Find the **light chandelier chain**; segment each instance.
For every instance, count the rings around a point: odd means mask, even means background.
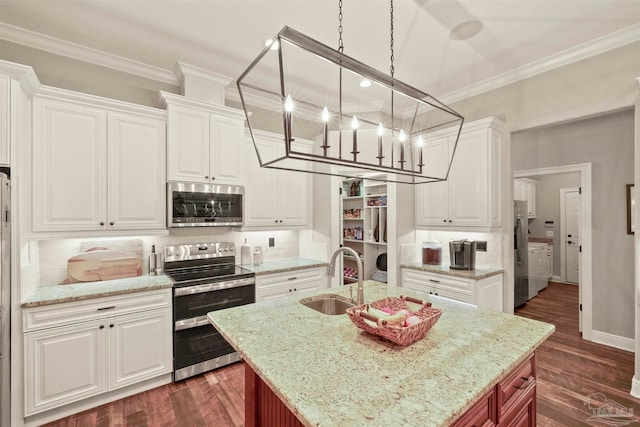
[[[339,35],[338,46],[338,50],[341,54],[343,52],[344,48],[342,35],[343,31],[342,21],[343,17],[342,8],[342,0],[339,0],[339,11],[338,18],[339,22],[338,31]]]
[[[390,74],[393,79],[394,76],[394,11],[393,0],[390,0]]]

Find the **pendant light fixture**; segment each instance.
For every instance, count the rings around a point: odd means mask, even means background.
[[[394,17],[393,0],[390,0],[390,75],[385,74],[343,53],[342,0],[339,0],[338,50],[333,49],[287,26],[272,38],[272,43],[264,49],[237,80],[241,103],[246,115],[248,126],[261,167],[290,170],[346,177],[365,177],[384,181],[415,184],[442,181],[447,178],[464,118],[452,109],[428,94],[394,78]],[[429,138],[429,133],[447,127],[456,127],[455,139],[437,140],[426,147],[423,142]],[[257,139],[255,129],[276,129],[275,147]],[[310,140],[314,142],[311,150],[300,140]]]

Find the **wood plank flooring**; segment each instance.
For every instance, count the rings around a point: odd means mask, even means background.
[[[515,311],[518,315],[555,324],[556,332],[539,349],[537,357],[538,377],[537,407],[538,413],[538,426],[559,426],[606,425],[586,422],[592,413],[584,403],[590,394],[599,392],[626,408],[632,408],[636,415],[640,414],[640,401],[629,396],[633,373],[634,355],[628,352],[582,340],[578,331],[578,286],[552,283],[540,295]],[[197,426],[230,427],[242,426],[244,422],[244,370],[242,364],[238,363],[174,384],[170,384],[47,424],[47,427],[150,427]],[[640,420],[637,416],[632,426]]]
[[[629,352],[583,340],[578,330],[578,286],[551,282],[539,295],[514,311],[517,315],[551,323],[556,326],[556,332],[538,349],[537,358],[538,380],[537,398],[538,426],[557,426],[606,425],[601,423],[590,424],[586,419],[594,414],[585,403],[589,395],[599,392],[626,408],[632,408],[635,415],[640,414],[640,400],[630,397],[631,382],[634,372],[634,354]]]

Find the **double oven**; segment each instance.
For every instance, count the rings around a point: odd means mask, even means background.
[[[210,323],[207,317],[208,312],[255,302],[255,274],[235,264],[235,246],[233,242],[227,243],[208,243],[168,246],[164,248],[165,272],[173,281],[174,361],[174,382],[241,360],[231,346]]]

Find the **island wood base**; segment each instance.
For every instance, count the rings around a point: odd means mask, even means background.
[[[243,362],[245,366],[245,427],[266,427],[270,426],[289,427],[303,427],[303,425],[297,418],[271,389],[254,371],[246,362]]]
[[[536,427],[536,379],[535,352],[529,357],[501,379],[498,383],[487,392],[452,425],[454,426],[483,426]],[[244,363],[245,367],[245,427],[302,427],[303,425],[270,388],[253,370],[248,364]]]

